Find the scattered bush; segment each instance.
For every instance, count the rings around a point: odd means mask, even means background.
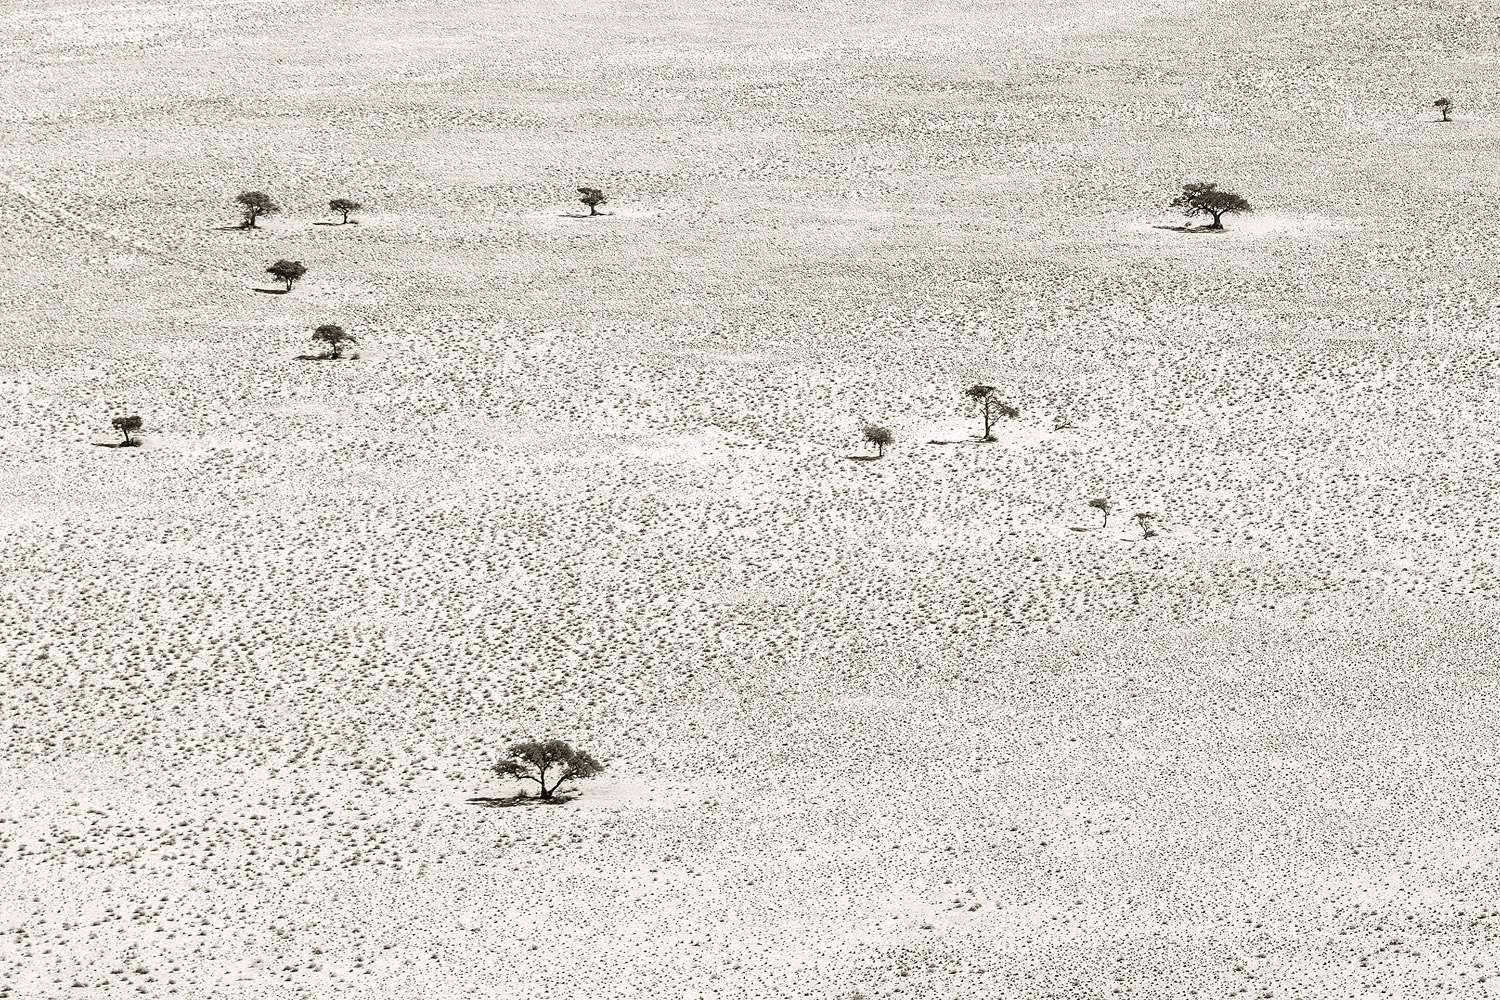
[[[1189,217],[1207,214],[1213,218],[1207,229],[1217,231],[1223,230],[1222,217],[1230,213],[1248,213],[1254,210],[1246,199],[1232,192],[1220,190],[1215,183],[1187,183],[1169,204],[1169,207],[1182,209]]]
[[[601,189],[586,187],[581,187],[576,190],[584,196],[578,200],[588,207],[590,216],[594,216],[599,214],[597,210],[598,206],[605,203],[608,199]]]
[[[280,211],[280,208],[268,194],[260,191],[247,191],[238,195],[234,201],[241,206],[243,213],[243,220],[240,228],[258,228],[257,221],[260,216],[273,214]]]
[[[351,345],[357,342],[355,336],[347,332],[342,326],[335,324],[324,324],[317,327],[313,334],[313,340],[324,345],[326,349],[324,356],[333,359],[343,358],[343,350],[346,345]]]
[[[328,204],[329,209],[341,215],[341,226],[349,223],[349,215],[363,208],[361,204],[346,198],[334,198]]]
[[[604,765],[586,752],[576,750],[563,740],[550,739],[543,741],[518,742],[507,748],[506,755],[493,766],[495,773],[501,777],[537,782],[541,799],[551,799],[562,784],[569,781],[592,778],[604,772]],[[555,770],[556,776],[549,782],[548,775]]]
[[[144,424],[141,417],[136,415],[114,417],[111,422],[112,426],[124,435],[123,447],[133,447],[139,445],[139,439],[132,439],[132,432],[139,432]]]
[[[306,274],[306,267],[299,261],[280,259],[265,269],[267,273],[284,282],[286,291],[290,291],[296,281],[301,279]]]
[[[883,458],[884,448],[894,444],[895,438],[891,430],[882,426],[871,425],[863,428],[863,440],[877,448],[877,457]]]
[[[1019,409],[999,399],[994,386],[982,385],[974,385],[965,391],[965,396],[979,407],[983,423],[982,441],[988,442],[996,440],[992,431],[993,423],[1000,417],[1016,418],[1020,416]]]

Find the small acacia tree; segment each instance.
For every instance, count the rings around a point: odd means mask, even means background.
[[[895,443],[894,433],[884,426],[870,425],[863,428],[862,434],[865,441],[877,448],[877,457],[883,458],[884,448]]]
[[[1110,501],[1106,498],[1098,498],[1088,501],[1088,506],[1101,511],[1103,518],[1102,527],[1107,527],[1108,518],[1113,510]]]
[[[1444,122],[1451,122],[1451,113],[1453,106],[1453,102],[1449,99],[1445,97],[1439,97],[1433,103],[1433,107],[1437,109],[1441,115],[1440,120]]]
[[[324,345],[326,349],[325,356],[332,359],[338,359],[343,357],[343,350],[345,346],[357,343],[355,336],[347,332],[342,326],[335,324],[324,324],[317,327],[313,334],[313,340]]]
[[[112,426],[123,434],[124,438],[123,447],[133,447],[139,444],[138,439],[132,439],[132,432],[139,432],[143,425],[143,419],[138,415],[114,417],[111,422]]]
[[[341,225],[349,224],[349,215],[361,209],[362,205],[355,201],[345,198],[336,198],[329,201],[328,206],[330,210],[341,215]]]
[[[277,261],[265,269],[267,273],[284,282],[286,291],[290,291],[296,281],[301,279],[306,274],[306,267],[299,261],[293,261],[282,259]]]
[[[256,191],[247,191],[238,195],[234,201],[242,207],[243,217],[241,228],[257,228],[257,221],[259,217],[276,213],[280,211],[280,207],[266,192]]]
[[[570,744],[558,739],[518,742],[507,748],[505,755],[492,768],[501,777],[537,782],[541,799],[551,799],[562,784],[569,781],[592,778],[604,772],[604,765],[586,752],[575,750]]]
[[[578,200],[588,207],[590,216],[594,216],[599,214],[597,210],[598,206],[607,202],[607,197],[601,189],[586,187],[581,187],[576,190],[584,196]]]
[[[1139,512],[1133,516],[1143,532],[1143,538],[1148,539],[1156,536],[1157,533],[1154,528],[1154,524],[1156,517],[1155,513],[1145,512]]]
[[[1001,417],[1014,418],[1021,416],[1019,409],[1000,399],[996,394],[997,390],[994,386],[976,384],[965,391],[965,396],[978,406],[983,423],[982,441],[989,442],[995,440],[992,430],[994,422]]]
[[[1180,209],[1190,216],[1209,215],[1213,218],[1207,229],[1215,231],[1223,231],[1222,216],[1232,213],[1248,213],[1254,210],[1246,199],[1232,192],[1221,190],[1213,183],[1187,183],[1168,205]]]

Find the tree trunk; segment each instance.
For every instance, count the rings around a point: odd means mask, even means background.
[[[347,211],[343,211],[341,225],[346,225],[348,222],[348,217],[349,213]]]
[[[1108,511],[1103,511],[1103,519],[1102,528],[1107,528],[1109,513]]]
[[[1214,219],[1208,228],[1211,230],[1221,230],[1224,228],[1221,221],[1222,212],[1217,212],[1212,214]]]

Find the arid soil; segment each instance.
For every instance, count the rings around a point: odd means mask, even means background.
[[[1460,2],[723,4],[311,0],[108,5],[21,0],[0,11],[0,627],[0,997],[958,998],[1482,997],[1500,995],[1496,505],[1500,497],[1497,24],[1492,11]],[[515,791],[487,770],[508,741],[558,735],[604,759],[609,772],[562,806],[499,808],[483,802]],[[1164,206],[1184,180],[1212,180],[1256,205],[1220,234],[1185,232]],[[964,390],[979,381],[1021,409],[986,445]],[[323,322],[358,337],[358,360],[302,361]],[[286,209],[240,231],[234,196],[266,190]],[[262,269],[281,257],[309,268],[288,295]],[[142,415],[142,447],[117,449],[111,418]],[[879,461],[859,437],[868,422],[896,432]],[[609,192],[598,219],[576,202],[583,185]],[[347,226],[325,207],[336,196],[365,205]]]

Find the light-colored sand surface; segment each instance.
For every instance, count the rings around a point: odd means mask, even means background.
[[[1500,994],[1500,808],[1497,804],[1497,318],[1495,18],[1474,4],[1143,3],[781,5],[336,2],[81,5],[14,3],[0,13],[0,456],[0,996],[659,998],[1483,997]],[[521,734],[562,736],[606,759],[610,773],[561,808],[495,810],[466,800],[509,793],[487,763]],[[1153,228],[1182,179],[1215,179],[1258,205],[1218,237]],[[991,382],[1022,411],[982,447],[962,389]],[[268,190],[288,209],[255,232],[223,231],[241,189]],[[327,321],[360,337],[359,361],[298,362]],[[280,256],[310,269],[291,295],[252,292]],[[868,421],[898,436],[884,461],[855,461]],[[145,417],[143,448],[105,448],[120,413]],[[365,203],[359,226],[315,226],[338,195]],[[583,184],[609,191],[606,218],[573,218]],[[1457,101],[1454,123],[1430,122],[1437,93]],[[1141,540],[1138,511],[1156,512],[1159,537]],[[1107,529],[1086,500],[1115,502]]]

